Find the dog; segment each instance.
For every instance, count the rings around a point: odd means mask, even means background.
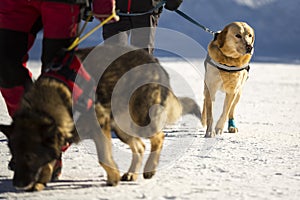
[[[234,22],[229,24],[221,31],[215,34],[214,40],[210,42],[208,46],[208,55],[205,61],[205,67],[206,69],[204,81],[204,101],[201,121],[203,126],[207,126],[205,137],[214,137],[214,136],[222,133],[227,119],[228,121],[228,133],[234,133],[238,132],[238,128],[235,125],[234,118],[235,120],[234,114],[236,106],[240,99],[243,87],[248,77],[249,65],[254,49],[254,41],[255,37],[254,33],[254,29],[244,22]],[[222,113],[215,126],[213,124],[213,103],[215,100],[216,92],[219,90],[226,93],[223,109]]]
[[[183,114],[195,114],[200,120],[201,116],[200,109],[196,102],[189,98],[177,98],[171,90],[169,76],[156,59],[143,50],[129,47],[109,46],[104,45],[93,49],[85,49],[76,51],[77,56],[88,61],[82,62],[89,73],[98,83],[95,91],[94,110],[96,114],[96,119],[88,112],[82,113],[75,124],[73,119],[72,102],[72,93],[66,84],[52,77],[43,76],[36,81],[22,99],[20,108],[14,116],[11,125],[0,125],[0,130],[8,137],[8,145],[15,163],[13,185],[18,189],[30,191],[42,191],[51,178],[55,161],[61,153],[61,148],[67,143],[76,143],[83,139],[90,138],[94,140],[96,146],[99,162],[107,174],[107,185],[114,186],[120,181],[136,181],[142,162],[145,146],[141,139],[142,137],[149,138],[151,143],[151,153],[145,166],[143,176],[147,179],[151,178],[155,173],[163,143],[164,135],[162,129],[165,124],[174,122]],[[117,166],[112,157],[111,130],[115,131],[120,140],[129,145],[133,154],[130,169],[121,177]],[[115,87],[121,82],[121,86],[116,100],[113,99]],[[147,70],[134,70],[139,66],[147,65]],[[130,95],[127,103],[126,97],[130,87],[134,89]],[[123,79],[124,75],[133,71],[134,75]],[[102,130],[92,129],[100,124]],[[141,81],[147,80],[146,84],[139,85]],[[135,83],[140,87],[134,88]],[[125,128],[132,127],[129,131]]]

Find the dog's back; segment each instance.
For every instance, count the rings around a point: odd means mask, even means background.
[[[151,121],[151,116],[157,116],[157,125],[163,120],[160,112],[164,112],[156,106],[162,106],[166,116],[165,122],[169,123],[173,123],[183,114],[194,114],[201,119],[200,109],[194,100],[186,98],[178,99],[173,93],[171,88],[168,74],[156,59],[142,49],[137,49],[120,46],[99,46],[94,49],[80,49],[77,53],[81,59],[85,59],[83,63],[87,67],[89,72],[93,75],[95,79],[99,79],[97,90],[97,100],[105,107],[113,112],[126,112],[126,109],[129,109],[129,113],[134,123],[139,126],[147,126]],[[100,56],[103,58],[100,63],[95,64],[95,60]]]

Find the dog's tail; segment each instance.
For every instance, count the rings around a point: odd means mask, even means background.
[[[178,100],[179,100],[182,107],[182,116],[185,115],[186,115],[190,114],[196,116],[200,121],[201,119],[201,113],[200,108],[197,103],[196,103],[194,99],[187,97],[179,97]]]
[[[167,107],[168,119],[168,123],[173,123],[177,121],[180,117],[189,114],[191,114],[195,116],[200,120],[201,120],[201,115],[200,108],[197,103],[193,99],[186,97],[181,97],[177,98],[171,91],[169,96],[168,94],[167,101]]]

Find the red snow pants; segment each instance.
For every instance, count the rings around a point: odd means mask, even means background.
[[[71,4],[38,0],[0,0],[0,91],[6,103],[9,114],[13,116],[19,105],[20,100],[25,90],[31,85],[32,81],[30,72],[26,67],[26,62],[28,58],[28,52],[33,44],[37,32],[43,28],[43,39],[42,56],[41,60],[43,69],[50,62],[61,48],[65,48],[69,46],[76,35],[79,20],[80,6]]]

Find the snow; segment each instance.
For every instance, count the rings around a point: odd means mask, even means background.
[[[144,180],[141,174],[136,182],[122,182],[116,187],[105,187],[106,176],[103,169],[98,165],[94,148],[91,141],[87,140],[77,145],[73,145],[63,156],[63,172],[59,181],[50,183],[44,191],[32,193],[16,191],[12,186],[11,180],[13,173],[6,168],[10,157],[5,136],[0,132],[0,199],[47,199],[51,200],[66,199],[189,199],[299,199],[300,195],[300,103],[299,104],[300,82],[299,64],[252,63],[251,67],[250,76],[245,86],[242,97],[237,110],[237,123],[240,132],[236,134],[225,133],[221,136],[211,139],[204,138],[205,130],[194,116],[185,116],[177,124],[166,127],[166,136],[160,164],[155,176],[149,180]],[[172,86],[178,96],[186,95],[195,98],[200,105],[202,105],[203,94],[202,96],[203,79],[191,66],[188,62],[172,58],[161,58],[162,65],[170,72]],[[113,139],[114,158],[122,173],[126,170],[130,161],[130,152],[127,146],[122,144],[118,139]],[[0,123],[10,123],[2,98],[0,98]],[[36,77],[39,72],[39,62],[33,61],[29,63]],[[149,151],[149,145],[146,140],[147,151]],[[194,90],[185,90],[191,86]]]
[[[87,140],[78,145],[72,145],[68,151],[63,155],[63,174],[58,182],[49,183],[44,191],[32,193],[16,191],[12,186],[12,180],[13,173],[7,169],[10,156],[5,136],[0,132],[0,199],[47,199],[51,200],[84,199],[190,199],[300,199],[300,73],[299,63],[300,59],[300,34],[299,17],[300,1],[290,0],[215,0],[211,1],[203,0],[185,0],[180,8],[184,12],[212,30],[219,30],[232,21],[246,21],[255,29],[256,37],[254,61],[251,65],[250,76],[245,86],[241,100],[238,105],[236,121],[239,128],[239,134],[224,133],[221,137],[210,139],[204,138],[205,130],[194,116],[185,116],[177,124],[165,127],[166,136],[160,164],[155,176],[149,180],[144,180],[141,174],[136,182],[123,182],[114,188],[105,186],[106,176],[103,169],[98,165],[94,147],[91,141]],[[171,83],[175,92],[179,96],[189,96],[195,99],[202,108],[203,92],[203,60],[207,44],[211,40],[211,36],[173,12],[164,10],[159,22],[156,46],[162,45],[159,39],[177,48],[179,54],[192,54],[197,60],[161,57],[166,56],[165,52],[155,52],[171,76]],[[131,157],[129,148],[117,139],[113,139],[114,158],[118,165],[121,172],[125,172],[128,167]],[[36,78],[39,74],[40,58],[42,35],[38,34],[36,43],[31,52],[31,60],[28,65]],[[10,120],[3,100],[0,95],[0,123],[9,124]],[[97,45],[101,39],[101,29],[81,44],[81,46]],[[166,27],[174,31],[167,33],[167,37],[160,37],[160,33],[165,33]],[[99,22],[95,21],[88,26],[89,30]],[[149,155],[149,143],[145,140],[148,151],[145,156]],[[182,33],[176,35],[175,31]]]

